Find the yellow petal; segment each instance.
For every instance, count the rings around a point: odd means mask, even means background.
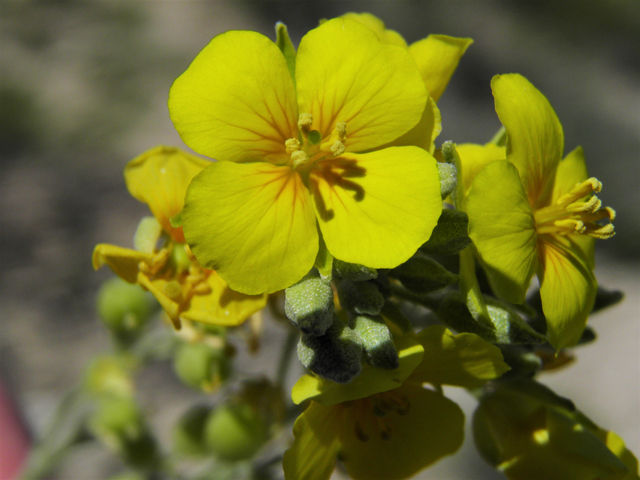
[[[229,327],[240,325],[253,314],[260,310],[266,305],[267,295],[248,295],[234,291],[226,283],[216,272],[211,272],[207,279],[207,283],[211,289],[211,293],[204,295],[194,295],[191,300],[188,309],[181,314],[182,318],[193,321]]]
[[[428,37],[414,43],[409,47],[409,51],[415,60],[428,92],[435,101],[439,99],[448,84],[450,79],[458,65],[460,59],[467,49],[474,41],[469,38],[458,38],[441,35],[429,35]]]
[[[407,43],[400,34],[393,30],[387,29],[383,21],[370,13],[356,13],[350,12],[342,15],[343,18],[347,18],[358,22],[365,26],[374,32],[383,43],[397,46],[407,48]]]
[[[294,85],[285,58],[276,45],[266,37],[255,32],[243,31],[229,31],[214,38],[200,53],[185,72],[174,83],[169,94],[169,109],[171,118],[185,143],[198,152],[217,159],[240,162],[251,161],[266,161],[278,164],[285,164],[289,159],[283,143],[290,138],[297,138],[297,111]]]
[[[344,419],[341,423],[341,457],[350,477],[356,480],[384,480],[403,479],[409,477],[445,456],[455,453],[462,444],[464,432],[464,416],[458,405],[436,392],[405,384],[396,390],[390,392],[401,398],[405,397],[411,407],[401,413],[392,410],[382,417],[376,417],[371,408],[362,412],[361,400],[354,402],[353,406],[344,408]]]
[[[476,176],[485,166],[494,161],[506,159],[506,148],[492,144],[481,145],[473,144],[462,144],[456,146],[456,150],[460,158],[461,168],[459,175],[462,179],[465,196],[469,193],[472,183]]]
[[[341,157],[321,162],[312,170],[309,182],[320,227],[327,246],[332,255],[340,260],[373,268],[392,268],[407,260],[429,237],[438,220],[442,207],[438,173],[435,159],[424,150],[414,147],[394,147],[365,154],[345,154]]]
[[[487,271],[494,292],[500,297],[514,303],[523,303],[531,279],[535,271],[537,258],[536,245],[537,238],[532,210],[529,204],[517,170],[509,161],[494,161],[486,166],[475,178],[468,196],[466,210],[469,217],[469,234]]]
[[[286,480],[328,480],[333,472],[339,448],[338,433],[339,418],[338,409],[311,402],[308,408],[299,416],[294,425],[293,430],[295,440],[289,449],[284,453],[283,465]]]
[[[530,203],[534,209],[548,203],[552,190],[557,166],[562,156],[564,148],[564,140],[562,127],[553,109],[546,98],[526,79],[519,74],[496,75],[491,83],[494,96],[496,111],[508,134],[507,147],[507,159],[517,167]]]
[[[483,340],[475,334],[465,333],[454,335],[442,325],[435,325],[426,328],[419,333],[416,338],[423,346],[425,350],[423,360],[411,375],[412,380],[439,385],[454,385],[471,389],[480,387],[489,380],[498,378],[510,368],[503,360],[502,354],[499,348]]]
[[[557,350],[576,344],[580,337],[586,324],[587,318],[593,306],[597,289],[597,283],[592,271],[590,260],[573,240],[574,235],[560,236],[545,235],[539,245],[540,263],[538,272],[543,311],[547,322],[547,334],[549,341]]]
[[[376,34],[359,23],[346,18],[337,18],[326,22],[303,37],[298,50],[296,72],[299,112],[312,114],[313,120],[312,128],[321,132],[323,138],[328,137],[338,122],[346,122],[346,151],[356,152],[376,148],[401,136],[418,123],[425,108],[427,94],[414,61],[406,50],[381,43]]]
[[[364,365],[361,374],[348,384],[344,385],[310,375],[303,375],[292,388],[292,399],[294,403],[299,404],[306,400],[311,399],[324,405],[330,405],[366,397],[373,394],[396,388],[403,383],[420,363],[422,359],[423,349],[419,342],[410,337],[397,337],[394,342],[398,351],[400,366],[394,370],[386,370]]]
[[[163,228],[167,232],[178,242],[184,242],[182,229],[171,227],[170,218],[178,214],[183,208],[186,191],[191,179],[212,162],[207,161],[182,151],[175,147],[157,146],[134,159],[127,164],[124,171],[125,180],[130,194],[141,202],[148,204],[151,211]]]
[[[151,254],[107,244],[99,244],[94,248],[92,260],[94,269],[98,269],[104,265],[108,265],[114,273],[129,283],[136,283],[139,269],[138,267],[140,262],[150,262],[154,255]]]
[[[564,158],[559,164],[556,173],[552,196],[550,202],[552,204],[556,202],[560,197],[567,193],[578,184],[583,182],[589,178],[583,151],[582,147],[577,147]]]
[[[409,131],[395,140],[384,145],[380,149],[392,146],[416,146],[422,148],[432,154],[435,152],[435,140],[442,130],[441,117],[440,111],[433,99],[429,97],[426,104],[425,109],[419,122]]]
[[[318,249],[318,233],[310,196],[299,175],[289,167],[279,167],[266,163],[238,164],[227,162],[217,162],[210,166],[193,179],[187,193],[185,206],[182,217],[185,236],[194,254],[203,267],[215,270],[229,285],[233,290],[248,294],[269,293],[286,288],[304,276],[312,268]]]

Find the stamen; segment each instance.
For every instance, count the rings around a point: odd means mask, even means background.
[[[163,286],[163,293],[169,298],[177,302],[181,299],[182,295],[182,289],[180,283],[174,280],[172,280]]]
[[[285,141],[285,147],[287,154],[291,154],[296,151],[300,150],[301,146],[300,141],[294,138],[291,138]]]
[[[337,140],[336,140],[334,144],[332,145],[330,149],[334,157],[336,157],[342,155],[345,151],[346,150],[345,146],[341,141]]]
[[[585,181],[573,187],[570,191],[559,198],[556,204],[564,206],[579,200],[593,193],[599,193],[602,189],[602,183],[595,178],[591,177]]]
[[[307,153],[302,150],[296,150],[298,151],[294,151],[291,155],[291,158],[293,163],[293,167],[294,169],[301,165],[305,164],[309,159]]]

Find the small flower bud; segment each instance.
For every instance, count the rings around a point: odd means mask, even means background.
[[[457,169],[454,163],[446,163],[438,162],[437,165],[439,175],[441,194],[441,198],[444,199],[448,197],[455,189],[457,185]]]
[[[360,373],[363,346],[357,334],[335,316],[333,323],[324,335],[320,336],[303,335],[298,345],[298,356],[302,364],[316,375],[338,383],[344,384],[348,383]]]
[[[329,283],[322,279],[317,271],[313,270],[297,283],[285,290],[285,313],[294,325],[307,335],[323,335],[331,325],[334,311],[333,298],[333,291]]]
[[[420,247],[421,251],[428,254],[443,255],[453,255],[458,253],[468,246],[472,242],[467,234],[468,228],[468,217],[466,213],[452,209],[443,209],[442,213],[438,220],[438,223],[432,232],[430,239]]]
[[[134,360],[127,357],[106,356],[102,356],[95,359],[88,369],[85,382],[86,390],[97,396],[107,395],[112,397],[131,398],[134,392],[134,387],[130,371]]]
[[[365,281],[371,279],[377,278],[378,274],[378,270],[361,265],[344,262],[338,259],[334,258],[333,265],[334,270],[337,275],[345,279],[353,281]]]
[[[213,411],[207,420],[204,429],[204,435],[207,446],[219,459],[227,461],[238,461],[252,458],[260,448],[268,439],[268,426],[265,420],[255,408],[250,403],[228,403],[220,406]]]
[[[375,315],[379,314],[384,302],[384,298],[375,284],[368,282],[353,282],[348,280],[344,280],[338,283],[338,293],[341,307],[348,312],[350,316],[357,314],[364,314]]]
[[[484,297],[490,319],[495,328],[491,329],[478,323],[468,309],[465,301],[459,293],[454,292],[442,298],[436,313],[443,322],[456,331],[475,333],[485,340],[497,344],[538,344],[546,341],[546,337],[537,332],[532,328],[513,310],[501,302],[488,297]]]
[[[185,383],[195,388],[210,392],[216,389],[228,378],[230,371],[229,361],[223,349],[214,348],[208,345],[201,343],[194,344],[184,343],[178,347],[175,355],[173,366],[178,377]]]
[[[154,300],[152,296],[137,285],[132,285],[116,277],[106,281],[99,290],[97,301],[97,310],[100,317],[103,322],[119,340],[128,341],[135,339],[150,318],[153,311]]]
[[[390,332],[382,317],[378,316],[363,315],[359,315],[352,320],[353,329],[358,335],[362,341],[364,350],[364,358],[367,363],[375,367],[389,370],[393,370],[399,368],[399,358]]]
[[[403,286],[412,291],[419,293],[428,293],[445,287],[457,281],[457,276],[450,272],[435,261],[427,257],[416,255],[403,264],[392,270],[389,275],[396,278],[401,282]]]

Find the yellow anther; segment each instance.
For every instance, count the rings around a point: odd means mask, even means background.
[[[599,193],[602,189],[602,183],[595,178],[591,177],[585,181],[575,186],[567,193],[559,198],[556,203],[559,205],[567,205],[582,199],[593,193]]]
[[[291,154],[296,151],[300,150],[301,145],[299,141],[295,138],[291,138],[285,141],[285,143],[286,153]]]
[[[610,238],[615,235],[614,227],[613,224],[607,224],[602,226],[597,224],[592,224],[586,229],[585,234],[594,238],[601,239],[606,239]]]
[[[298,126],[302,132],[306,135],[310,130],[313,122],[313,118],[311,114],[307,113],[302,113],[299,117]]]
[[[336,140],[330,149],[334,157],[336,157],[342,155],[345,151],[345,146],[340,140]]]
[[[307,153],[302,150],[296,150],[298,151],[294,151],[291,155],[291,158],[293,163],[293,167],[294,169],[301,165],[305,164],[308,160],[309,158],[307,154]]]
[[[545,429],[540,429],[533,432],[533,436],[536,443],[540,445],[543,445],[549,442],[549,431]]]
[[[342,122],[340,122],[336,124],[335,131],[337,133],[338,137],[343,142],[346,138],[346,123]]]
[[[559,233],[571,233],[575,232],[580,233],[584,233],[586,228],[584,222],[580,220],[572,219],[565,219],[561,220],[558,220],[553,223],[560,229]]]
[[[565,207],[566,211],[571,212],[594,212],[598,210],[602,207],[602,203],[597,196],[593,195],[589,200],[582,202],[576,202],[572,203]]]

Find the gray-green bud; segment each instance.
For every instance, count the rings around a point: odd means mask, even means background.
[[[420,247],[421,251],[428,254],[445,255],[450,255],[457,254],[469,245],[472,242],[468,236],[468,217],[466,213],[452,209],[443,209],[442,213],[435,228],[432,232],[430,239]]]
[[[454,163],[444,163],[438,162],[437,165],[439,175],[441,194],[441,198],[444,199],[450,195],[455,189],[457,185],[457,169]]]
[[[404,287],[414,292],[421,293],[428,293],[445,287],[457,281],[457,276],[447,270],[437,262],[425,256],[416,255],[403,264],[392,270],[389,275],[398,279]]]
[[[297,283],[285,290],[285,313],[292,323],[306,335],[323,335],[331,325],[334,311],[333,296],[333,291],[329,283],[320,277],[319,273],[314,269]]]
[[[384,304],[384,298],[375,284],[368,282],[353,282],[348,280],[344,280],[338,283],[338,293],[341,307],[348,312],[350,316],[357,314],[364,314],[375,315],[379,314],[381,309]]]
[[[348,383],[360,373],[363,348],[360,338],[354,331],[342,323],[342,321],[335,316],[333,323],[323,336],[302,335],[297,350],[299,358],[302,364],[316,375],[338,383],[344,384]]]
[[[202,404],[193,406],[183,414],[174,427],[173,436],[174,449],[181,454],[189,456],[203,456],[207,454],[207,448],[205,442],[204,432],[206,421],[212,410],[211,406]]]
[[[442,298],[436,313],[443,322],[458,332],[468,332],[477,334],[486,341],[499,344],[538,344],[546,342],[546,337],[533,329],[511,308],[499,301],[489,297],[484,297],[490,319],[496,329],[491,329],[478,323],[469,311],[464,299],[460,293],[456,292]]]
[[[336,274],[342,278],[353,281],[365,281],[371,279],[377,278],[378,274],[377,270],[372,268],[357,264],[353,264],[341,261],[341,260],[334,258],[333,267]]]
[[[399,359],[397,351],[393,342],[392,335],[384,321],[380,316],[359,315],[352,320],[353,329],[358,335],[363,343],[364,353],[364,358],[367,363],[375,367],[389,370],[393,370],[399,368]]]

